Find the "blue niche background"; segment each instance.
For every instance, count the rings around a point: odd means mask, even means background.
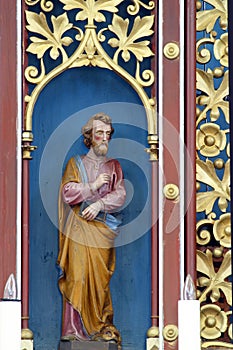
[[[73,115],[86,116],[86,121],[92,114],[102,111],[112,115],[115,131],[110,146],[110,156],[118,157],[122,166],[126,180],[129,184],[128,203],[121,213],[123,225],[116,251],[117,255],[116,270],[112,279],[111,287],[114,309],[114,322],[121,332],[124,350],[141,350],[145,349],[146,332],[150,326],[150,268],[151,264],[150,253],[150,202],[149,198],[150,190],[150,165],[149,158],[144,149],[147,145],[147,124],[146,117],[137,95],[127,83],[111,71],[98,68],[83,67],[78,69],[71,69],[55,79],[42,91],[36,104],[33,116],[33,124],[34,144],[39,147],[33,154],[33,159],[30,163],[30,320],[29,325],[34,334],[34,342],[35,350],[57,350],[61,332],[62,299],[57,286],[58,272],[56,265],[58,250],[58,233],[54,218],[49,214],[42,201],[40,186],[47,188],[48,197],[51,202],[51,207],[56,213],[57,207],[57,200],[56,183],[60,180],[61,174],[60,160],[62,147],[75,132],[78,138],[66,154],[66,159],[75,153],[83,154],[87,151],[80,138],[81,120],[77,119],[70,131],[61,135],[45,163],[51,176],[41,184],[40,171],[42,157],[54,132],[67,120]],[[55,188],[50,196],[50,190],[55,182]]]

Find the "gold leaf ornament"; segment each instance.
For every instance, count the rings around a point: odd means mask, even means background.
[[[217,305],[208,304],[201,307],[200,319],[201,327],[201,337],[205,338],[206,339],[216,339],[220,337],[222,332],[225,332],[227,328],[227,316],[225,312],[220,310],[222,309]]]
[[[199,159],[196,162],[196,172],[197,180],[213,188],[213,190],[208,190],[205,192],[201,192],[197,193],[197,212],[205,211],[207,215],[211,212],[215,202],[219,197],[218,205],[221,211],[225,212],[228,205],[228,201],[230,201],[230,161],[228,160],[225,165],[224,177],[220,180],[216,173],[216,170],[213,163],[209,159],[205,162]]]
[[[90,25],[94,21],[98,22],[102,22],[106,21],[106,20],[105,16],[99,11],[106,11],[111,12],[113,13],[118,12],[118,8],[116,6],[120,4],[123,0],[85,0],[87,1],[81,0],[60,0],[61,3],[65,4],[64,8],[65,10],[80,9],[80,10],[76,16],[75,20],[80,20],[82,21],[88,19]]]
[[[102,56],[98,54],[96,47],[92,38],[90,37],[87,42],[85,48],[85,53],[81,54],[73,63],[70,67],[71,68],[75,67],[88,66],[98,66],[98,67],[111,69],[107,63]]]
[[[211,123],[206,123],[201,125],[199,130],[197,130],[196,145],[197,148],[203,156],[210,157],[217,156],[220,152],[220,151],[224,149],[226,145],[226,132],[220,129],[219,125]]]
[[[211,251],[208,248],[205,253],[201,251],[197,251],[197,270],[206,276],[209,280],[209,282],[205,284],[208,286],[204,290],[199,299],[201,303],[206,300],[208,294],[211,293],[210,296],[211,301],[214,302],[218,301],[220,294],[219,289],[223,292],[229,305],[232,305],[232,290],[230,282],[224,280],[231,275],[231,251],[229,251],[225,254],[221,265],[217,272],[215,272],[213,261],[213,256]]]
[[[29,6],[33,6],[40,2],[40,5],[43,11],[47,12],[52,11],[52,10],[54,7],[53,3],[51,2],[53,1],[41,0],[25,0],[25,3]]]
[[[220,39],[218,39],[215,41],[214,48],[214,54],[216,58],[216,59],[220,60],[220,64],[226,67],[230,66],[229,65],[228,54],[228,33],[225,33],[221,35]]]
[[[226,30],[227,28],[227,15],[228,11],[227,6],[227,0],[205,0],[206,3],[208,3],[213,6],[213,9],[205,10],[197,12],[196,19],[197,17],[197,31],[201,31],[205,29],[208,34],[213,29],[218,18],[220,18],[220,25],[222,29]]]
[[[216,240],[220,242],[220,244],[224,247],[231,248],[231,214],[229,213],[227,213],[220,216],[219,220],[216,220],[213,227],[213,233]]]
[[[119,47],[115,53],[114,57],[114,61],[117,62],[118,56],[122,50],[122,57],[126,63],[130,60],[130,52],[132,52],[136,57],[138,61],[143,61],[143,58],[149,57],[154,55],[149,47],[150,41],[148,40],[136,41],[144,37],[152,35],[153,33],[152,27],[154,22],[154,16],[146,16],[142,18],[139,16],[136,17],[131,31],[128,36],[129,19],[124,19],[114,13],[112,24],[108,26],[109,30],[113,32],[119,39],[113,38],[109,39],[108,44],[114,48]]]
[[[51,15],[51,23],[52,21],[54,31],[52,32],[49,27],[44,13],[40,13],[38,14],[30,11],[26,11],[26,16],[28,24],[26,27],[29,31],[42,35],[45,39],[41,38],[32,36],[30,39],[32,42],[28,47],[26,51],[31,53],[36,54],[38,59],[42,58],[47,50],[50,49],[50,57],[55,60],[59,57],[61,52],[64,61],[67,57],[66,53],[62,46],[69,46],[73,42],[72,38],[68,37],[62,37],[67,30],[71,29],[73,25],[69,21],[66,13],[63,14],[57,17]]]
[[[226,71],[223,78],[219,88],[215,90],[212,70],[204,71],[197,68],[196,83],[197,89],[205,93],[205,94],[199,96],[197,102],[201,105],[205,105],[205,108],[201,112],[198,117],[196,124],[199,125],[200,121],[206,118],[206,114],[210,109],[210,115],[211,121],[215,121],[220,117],[219,108],[223,111],[227,123],[229,123],[229,102],[223,99],[229,95],[229,71]]]
[[[143,2],[139,0],[132,0],[134,4],[129,5],[127,9],[129,14],[132,15],[134,15],[138,13],[140,9],[140,5],[141,6],[148,10],[153,10],[155,6],[155,2],[153,1],[149,1],[148,5]]]
[[[211,239],[212,233],[211,235],[214,220],[212,219],[214,219],[216,215],[213,213],[211,213],[208,217],[207,219],[203,219],[197,222],[196,227],[196,238],[197,244],[201,245],[205,245],[209,243]]]

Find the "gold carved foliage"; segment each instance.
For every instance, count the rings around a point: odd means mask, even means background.
[[[232,305],[232,287],[231,282],[224,280],[231,275],[231,252],[227,251],[223,257],[222,262],[217,272],[215,271],[213,258],[213,254],[208,248],[205,253],[201,251],[197,251],[197,270],[201,273],[201,277],[199,277],[198,282],[198,286],[203,289],[203,290],[199,298],[200,302],[206,301],[208,294],[212,302],[217,302],[221,296],[220,292],[223,293],[229,305]]]
[[[215,41],[214,46],[214,54],[216,58],[217,59],[219,60],[221,65],[225,67],[227,67],[229,66],[228,53],[228,33],[225,33],[221,35],[220,38]]]
[[[75,17],[76,21],[82,21],[88,19],[89,24],[95,23],[94,22],[94,21],[99,22],[105,22],[106,18],[102,12],[104,9],[104,11],[108,11],[113,13],[118,12],[117,4],[118,5],[124,0],[96,0],[98,1],[90,0],[85,1],[81,0],[60,0],[65,6],[64,5],[64,10],[68,10],[68,11],[73,9],[82,10],[77,13]]]
[[[197,62],[203,64],[207,63],[211,58],[212,52],[216,59],[221,61],[219,63],[225,67],[228,67],[228,33],[221,34],[218,38],[218,33],[214,30],[216,25],[220,26],[221,30],[226,31],[228,27],[228,11],[227,0],[206,0],[204,1],[199,1],[201,6],[198,6],[197,9],[202,11],[197,11],[196,18],[196,23],[197,31],[205,31],[209,35],[203,35],[203,37],[197,41],[196,48],[197,46]],[[202,6],[209,5],[210,9],[202,9]],[[209,45],[214,45],[213,53]],[[200,48],[204,45],[204,48]]]
[[[110,65],[103,58],[98,52],[95,45],[94,41],[92,37],[89,37],[86,43],[86,45],[83,53],[81,54],[80,55],[78,59],[74,61],[70,67],[70,68],[86,66],[100,67],[103,68],[111,69]]]
[[[228,45],[228,9],[227,0],[204,0],[197,1],[196,26],[198,34],[198,39],[196,45],[196,57],[197,61],[196,78],[197,95],[196,100],[197,105],[196,114],[196,148],[197,152],[196,169],[197,191],[196,199],[197,225],[197,294],[201,304],[201,326],[202,348],[218,346],[232,348],[230,344],[232,337],[232,327],[230,319],[232,302],[232,283],[230,279],[232,274],[231,251],[231,220],[230,207],[231,203],[230,192],[230,145],[229,138],[230,126],[229,103],[228,98],[229,94]],[[229,339],[229,343],[225,340]]]
[[[148,10],[153,10],[155,6],[155,2],[150,0],[148,4],[144,4],[143,0],[132,0],[133,4],[128,5],[128,13],[131,15],[135,15],[139,12],[140,8],[141,7],[142,7]],[[40,3],[41,9],[46,12],[47,10],[47,12],[51,11],[54,7],[53,2],[49,0],[25,0],[25,3],[29,6],[33,6],[39,3]],[[111,9],[111,4],[115,4],[116,6],[117,2],[118,1],[101,0],[103,1],[96,0],[100,2],[98,3],[105,2],[108,6],[110,3],[110,7]],[[67,6],[74,6],[71,8],[76,8],[76,2],[71,0],[72,1],[65,1],[62,3],[66,4],[67,2]],[[85,4],[82,3],[83,6],[86,7]],[[118,2],[119,3],[124,0],[122,0]]]
[[[150,36],[154,33],[152,29],[154,20],[154,16],[148,16],[141,18],[138,15],[135,20],[133,27],[131,31],[128,36],[129,19],[124,19],[118,16],[114,14],[112,24],[107,27],[119,38],[117,39],[115,38],[109,39],[108,43],[114,48],[118,48],[114,55],[114,61],[117,62],[118,60],[117,58],[119,53],[122,52],[122,57],[126,63],[130,60],[130,51],[134,54],[139,61],[143,61],[143,58],[153,56],[153,53],[149,47],[150,43],[150,40],[144,40],[139,42],[135,41],[144,36]]]
[[[70,23],[66,13],[56,17],[52,15],[51,20],[53,29],[51,31],[48,25],[45,14],[41,12],[40,14],[35,13],[30,11],[26,11],[26,17],[28,25],[26,27],[28,31],[38,34],[40,34],[43,38],[37,36],[33,36],[29,39],[33,42],[27,47],[26,51],[36,55],[38,59],[41,59],[44,55],[46,51],[50,49],[50,57],[55,61],[61,54],[63,58],[63,62],[68,59],[68,57],[63,47],[64,46],[68,46],[73,42],[72,38],[63,34],[74,26]]]
[[[216,89],[214,85],[214,74],[209,68],[206,73],[204,70],[197,69],[196,84],[197,90],[201,91],[201,93],[197,99],[197,103],[202,108],[199,113],[196,122],[197,126],[202,120],[206,118],[207,112],[210,111],[210,120],[216,122],[220,115],[220,111],[221,109],[228,124],[229,122],[229,102],[224,99],[229,95],[229,76],[228,71],[226,71],[219,87]]]
[[[222,29],[226,30],[227,29],[228,21],[228,17],[227,0],[205,0],[204,2],[213,6],[213,8],[208,10],[205,10],[197,12],[197,27],[196,25],[197,31],[207,30],[205,31],[208,33],[212,31],[215,25],[217,20],[219,19],[219,23]]]
[[[202,155],[207,157],[211,157],[219,155],[220,151],[224,150],[226,146],[226,133],[230,130],[221,130],[219,126],[219,125],[212,123],[205,123],[200,126],[200,129],[197,130],[196,141],[196,146]]]
[[[63,7],[63,12],[57,16],[47,13],[53,9],[50,2],[40,1],[41,8],[44,12],[37,13],[30,8],[26,13],[27,29],[30,34],[30,42],[26,50],[30,54],[35,55],[38,60],[38,64],[34,66],[28,66],[25,71],[25,77],[28,82],[35,85],[31,95],[26,96],[25,100],[27,104],[25,120],[26,130],[32,131],[32,116],[35,103],[40,93],[49,82],[67,69],[85,66],[96,66],[112,70],[127,81],[140,97],[145,108],[148,120],[148,134],[152,136],[152,140],[157,140],[156,121],[154,115],[155,98],[150,96],[145,89],[154,83],[154,72],[150,69],[143,69],[141,63],[154,55],[150,47],[154,24],[154,15],[149,12],[155,8],[155,1],[146,2],[138,0],[131,0],[132,4],[125,4],[127,13],[126,19],[118,15],[119,7],[124,1],[120,0],[57,0]],[[25,0],[30,7],[40,2],[35,0]],[[140,8],[148,10],[148,15],[140,16]],[[45,53],[49,53],[49,58],[54,61],[55,67],[48,64],[48,57]],[[132,74],[132,68],[128,69],[127,63],[131,62],[135,70]],[[157,147],[157,141],[150,141],[151,147]],[[69,11],[73,11],[75,20],[70,16]],[[107,19],[106,12],[112,15]],[[106,42],[106,32],[108,32],[108,41]],[[104,25],[99,28],[101,21]],[[109,50],[105,51],[108,44]],[[68,49],[72,44],[72,50]],[[109,52],[113,52],[110,57]]]
[[[227,329],[227,323],[228,321],[226,313],[220,310],[222,309],[218,306],[209,304],[211,305],[205,305],[201,307],[200,323],[201,325],[201,336],[206,339],[211,340],[216,339],[220,337],[222,332],[225,332]]]
[[[81,32],[81,28],[76,28],[70,23],[66,12],[57,17],[51,15],[52,30],[48,27],[47,19],[44,13],[37,14],[31,11],[26,11],[26,17],[28,24],[26,27],[28,31],[38,34],[44,38],[34,36],[30,37],[31,42],[26,51],[37,55],[37,58],[42,58],[47,50],[50,49],[50,57],[55,60],[62,54],[64,63],[68,58],[63,46],[69,46],[74,40],[69,36],[64,36],[64,33],[73,28]],[[126,63],[130,60],[130,51],[134,54],[138,61],[142,62],[144,58],[149,57],[154,55],[149,46],[151,40],[139,40],[143,37],[151,36],[153,33],[154,16],[152,15],[141,18],[137,16],[134,21],[131,31],[129,33],[129,18],[124,19],[114,13],[112,23],[104,30],[108,29],[115,34],[118,38],[112,38],[108,40],[109,45],[114,48],[118,48],[114,55],[114,61],[118,63],[118,54],[122,51],[122,57]],[[65,4],[64,9],[70,10],[76,8],[83,9],[76,16],[76,21],[82,21],[88,19],[89,24],[95,21],[102,22],[106,20],[105,16],[99,11],[103,10],[113,12],[119,11],[114,5],[119,4],[123,0],[113,1],[92,1],[93,5],[92,12],[88,6],[88,2],[67,0],[59,0]],[[76,40],[80,40],[84,36],[76,36]]]
[[[222,247],[231,248],[231,217],[230,213],[225,213],[227,214],[222,214],[219,219],[214,222],[213,231],[214,236],[217,242],[218,240],[219,242]]]
[[[197,181],[204,183],[212,188],[205,191],[201,191],[197,193],[197,212],[205,211],[206,214],[210,214],[212,210],[216,200],[218,200],[218,206],[221,212],[226,212],[227,207],[230,200],[230,161],[228,160],[225,165],[224,174],[222,180],[218,177],[213,163],[209,160],[203,161],[198,159],[196,163],[197,171],[196,175]]]

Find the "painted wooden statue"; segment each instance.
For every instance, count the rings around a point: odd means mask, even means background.
[[[114,240],[118,232],[119,221],[111,213],[120,208],[124,203],[126,195],[123,180],[122,170],[118,161],[106,157],[108,150],[108,144],[114,131],[110,117],[103,113],[98,113],[92,117],[82,129],[85,145],[89,148],[89,152],[84,156],[75,156],[68,161],[62,180],[59,203],[59,215],[60,247],[58,262],[63,272],[59,282],[59,287],[63,297],[63,309],[62,340],[78,340],[83,341],[90,340],[115,342],[119,344],[121,340],[119,332],[113,324],[113,310],[109,285],[115,266],[115,257]]]

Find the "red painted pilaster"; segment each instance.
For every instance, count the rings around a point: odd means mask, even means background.
[[[17,56],[16,45],[17,41],[16,22],[16,1],[0,1],[0,78],[1,82],[0,97],[0,233],[1,240],[0,249],[0,296],[2,298],[5,284],[10,274],[13,273],[16,275],[16,199],[17,179],[16,174],[17,170],[16,155],[16,131],[17,109],[17,78],[16,74]]]
[[[178,197],[176,200],[168,199],[164,194],[163,227],[163,279],[164,327],[164,346],[165,350],[172,349],[177,349],[177,340],[171,341],[172,337],[171,330],[165,331],[171,325],[177,326],[178,322],[177,316],[178,308],[178,301],[180,297],[180,202]],[[179,175],[180,163],[180,68],[180,57],[173,59],[167,57],[163,54],[163,69],[162,73],[163,79],[163,158],[164,183],[163,186],[170,184],[175,185],[179,188],[180,174]],[[169,1],[171,0],[163,0],[163,49],[167,43],[176,43],[180,48],[180,17],[179,0]]]

